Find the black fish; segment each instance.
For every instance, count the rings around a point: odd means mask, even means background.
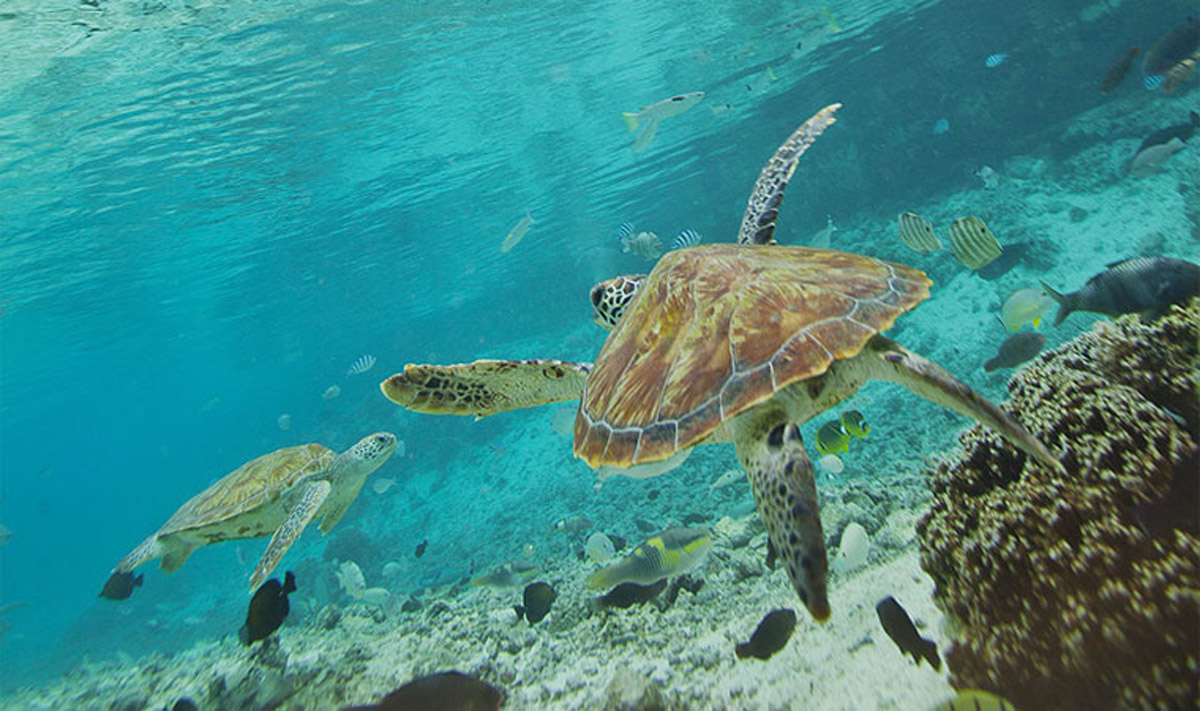
[[[448,671],[414,679],[387,695],[376,704],[363,706],[343,707],[340,711],[499,711],[505,695],[503,690],[456,671]]]
[[[1200,20],[1190,16],[1185,24],[1178,26],[1164,35],[1152,45],[1144,57],[1142,69],[1145,75],[1151,76],[1164,74],[1181,62],[1192,56],[1200,47]]]
[[[1018,242],[1011,244],[1006,244],[1000,256],[983,266],[975,270],[975,274],[986,280],[994,280],[1006,273],[1021,262],[1023,256],[1030,246],[1029,242]]]
[[[1039,333],[1028,332],[1010,335],[1000,347],[996,356],[984,363],[984,371],[991,372],[998,369],[1015,367],[1029,360],[1038,354],[1045,344],[1045,336]]]
[[[935,670],[940,670],[940,659],[936,645],[933,641],[921,637],[907,613],[893,597],[889,596],[879,602],[876,607],[877,614],[884,630],[903,653],[912,655],[918,666],[923,656]]]
[[[1139,146],[1135,154],[1141,153],[1146,148],[1158,145],[1166,144],[1177,138],[1186,143],[1194,134],[1196,130],[1200,125],[1200,114],[1192,110],[1189,114],[1189,122],[1170,126],[1153,132],[1146,137]]]
[[[1123,82],[1131,67],[1136,56],[1140,50],[1135,46],[1130,48],[1127,52],[1112,63],[1106,71],[1100,87],[1101,93],[1108,93],[1114,90]]]
[[[1200,266],[1183,260],[1163,257],[1137,257],[1107,264],[1107,270],[1091,277],[1081,290],[1064,295],[1043,284],[1044,289],[1060,304],[1054,322],[1057,326],[1070,314],[1076,311],[1094,312],[1112,316],[1133,313],[1139,313],[1153,320],[1165,315],[1171,305],[1183,302],[1200,293]]]
[[[271,578],[260,586],[251,599],[248,610],[246,622],[239,631],[239,639],[245,645],[264,639],[277,630],[287,617],[289,610],[288,594],[296,590],[295,579],[291,570],[285,573],[285,581],[282,585],[277,578]]]
[[[707,515],[694,512],[686,514],[682,517],[682,523],[689,526],[705,523],[710,519]]]
[[[595,598],[592,606],[596,611],[611,608],[627,609],[636,604],[644,604],[658,595],[667,585],[667,579],[665,578],[650,585],[641,585],[629,582],[619,584],[606,594]]]
[[[534,582],[525,588],[523,597],[524,605],[513,606],[519,618],[524,617],[532,626],[546,617],[557,595],[552,586],[544,582]]]
[[[613,535],[608,535],[614,547],[614,551],[619,552],[626,548],[628,544],[627,539],[621,536]]]
[[[143,584],[144,575],[139,574],[135,577],[132,572],[113,572],[106,582],[99,596],[111,600],[123,600],[129,598],[135,589]]]
[[[1200,448],[1195,448],[1176,464],[1171,482],[1167,491],[1161,499],[1143,503],[1134,508],[1133,513],[1139,524],[1149,537],[1159,537],[1173,529],[1179,529],[1194,535],[1200,534]]]
[[[427,538],[417,545],[414,552],[414,556],[418,558],[422,557],[426,550],[428,543]]]
[[[653,523],[641,518],[635,518],[634,522],[636,526],[640,531],[648,533],[656,532],[658,530],[658,526]]]
[[[751,636],[749,642],[737,644],[735,648],[736,656],[740,659],[752,656],[761,660],[766,660],[782,649],[788,642],[793,632],[796,621],[796,614],[792,609],[783,608],[770,611],[761,621],[755,631]]]

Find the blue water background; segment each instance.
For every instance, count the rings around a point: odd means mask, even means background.
[[[71,4],[0,15],[0,36],[52,25],[73,42],[48,43],[28,58],[29,74],[11,70],[0,94],[0,519],[15,535],[0,551],[0,602],[25,601],[0,647],[4,686],[42,679],[87,655],[102,659],[125,628],[140,635],[138,651],[178,648],[194,638],[144,633],[155,606],[124,607],[95,599],[110,568],[191,494],[250,458],[282,446],[316,440],[340,451],[371,430],[390,429],[407,441],[408,455],[388,466],[387,477],[436,470],[507,426],[413,417],[382,399],[376,383],[408,361],[461,361],[479,356],[589,356],[601,340],[571,339],[588,316],[586,290],[596,279],[649,266],[617,250],[616,226],[627,219],[669,238],[687,226],[715,241],[733,237],[753,178],[777,143],[817,108],[841,100],[840,122],[805,159],[785,202],[779,237],[793,242],[823,227],[828,214],[844,229],[927,201],[970,182],[976,168],[1020,152],[1066,153],[1076,147],[1052,143],[1077,114],[1105,100],[1094,88],[1109,61],[1134,42],[1156,37],[1194,9],[1189,2],[1128,3],[1093,23],[1078,22],[1083,1],[829,3],[841,31],[832,35],[820,4],[771,2],[677,3],[573,0],[547,3],[251,3],[239,8],[146,4],[144,17],[124,12],[119,23]],[[158,600],[240,595],[247,570],[230,544],[201,551],[175,576],[144,567]],[[650,151],[634,156],[619,112],[697,88],[710,92],[703,105],[664,123]],[[453,526],[454,502],[431,498],[402,525]],[[538,222],[515,250],[500,255],[498,245],[527,208]],[[345,368],[366,352],[379,358],[375,371],[347,378]],[[780,77],[758,93],[745,86],[769,66]],[[1010,55],[996,70],[983,65],[993,51]],[[324,402],[319,393],[336,382],[342,397]],[[935,137],[931,127],[945,116],[952,129]],[[540,505],[498,499],[496,509]],[[718,117],[707,106],[729,103],[734,110]],[[252,562],[264,542],[243,547]],[[77,20],[102,28],[87,37]]]

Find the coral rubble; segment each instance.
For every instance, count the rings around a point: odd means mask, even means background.
[[[958,629],[948,659],[953,686],[990,689],[1021,707],[1051,710],[1152,709],[1190,708],[1200,695],[1200,538],[1192,526],[1174,526],[1156,537],[1144,531],[1135,515],[1139,506],[1164,497],[1178,468],[1195,446],[1200,420],[1200,299],[1150,325],[1132,317],[1103,323],[1059,349],[1045,354],[1011,380],[1009,410],[1060,457],[1066,471],[1059,474],[1030,460],[978,426],[962,435],[963,456],[941,464],[932,475],[933,504],[919,525],[922,566],[936,581],[935,599]]]

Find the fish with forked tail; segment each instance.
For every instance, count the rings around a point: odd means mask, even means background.
[[[1136,257],[1107,264],[1106,270],[1090,278],[1081,290],[1066,294],[1060,293],[1043,283],[1043,287],[1060,305],[1053,324],[1060,325],[1067,316],[1076,311],[1094,312],[1114,317],[1135,312],[1153,321],[1164,315],[1172,305],[1181,303],[1200,293],[1200,266],[1184,260],[1162,257]]]
[[[921,637],[915,626],[907,613],[894,597],[888,596],[876,604],[876,611],[884,631],[904,654],[911,654],[919,666],[921,658],[926,659],[935,671],[940,669],[941,664],[936,645],[933,641]]]

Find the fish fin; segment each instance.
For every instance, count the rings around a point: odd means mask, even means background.
[[[303,494],[290,512],[288,517],[274,533],[250,580],[250,590],[257,588],[275,568],[289,548],[299,537],[305,528],[316,515],[332,489],[330,482],[322,480],[313,482],[307,485]]]
[[[646,122],[640,132],[635,139],[632,149],[634,153],[639,153],[647,149],[655,137],[659,126],[659,120],[656,118]]]
[[[517,616],[518,621],[524,619],[525,611],[525,607],[522,605],[514,605],[513,608]]]
[[[287,571],[285,575],[285,581],[281,591],[285,594],[288,594],[296,591],[295,575],[291,571]]]
[[[735,647],[736,658],[743,659],[750,656],[750,643],[738,643]]]
[[[1071,295],[1065,295],[1050,287],[1045,281],[1041,281],[1042,287],[1046,292],[1059,306],[1054,321],[1055,326],[1060,325],[1070,313],[1074,311],[1074,306],[1073,299],[1070,298]]]
[[[626,124],[628,133],[636,130],[640,124],[640,113],[632,112],[622,112],[622,117]]]

